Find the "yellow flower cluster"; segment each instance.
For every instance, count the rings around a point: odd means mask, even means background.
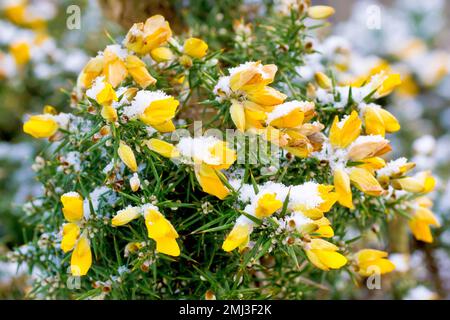
[[[369,196],[379,197],[402,192],[420,195],[407,204],[411,217],[409,224],[416,239],[432,242],[430,225],[440,225],[430,210],[432,202],[423,195],[433,190],[435,181],[429,172],[422,172],[410,177],[405,174],[415,166],[404,158],[386,163],[382,156],[392,150],[386,134],[398,131],[401,126],[392,114],[371,102],[388,94],[401,83],[399,76],[382,71],[373,74],[365,81],[352,84],[348,87],[335,87],[329,76],[317,72],[315,80],[319,87],[309,101],[288,100],[286,95],[272,87],[278,68],[273,64],[264,65],[259,61],[250,61],[228,70],[228,75],[219,78],[213,91],[219,102],[228,106],[231,119],[239,131],[255,133],[299,158],[311,157],[328,163],[334,185],[322,184],[311,181],[291,186],[273,182],[257,185],[247,185],[226,177],[225,172],[237,161],[237,154],[227,142],[214,136],[181,137],[176,144],[167,142],[167,133],[176,130],[174,119],[179,110],[180,101],[160,90],[148,90],[149,86],[156,86],[158,76],[150,73],[143,57],[149,55],[157,65],[177,59],[178,64],[187,68],[207,55],[208,45],[200,39],[188,38],[181,47],[174,38],[168,22],[159,14],[135,25],[129,31],[122,45],[112,44],[88,62],[78,77],[77,88],[81,100],[98,113],[111,128],[119,131],[126,122],[137,121],[152,133],[139,144],[120,135],[115,136],[114,154],[132,174],[130,185],[133,193],[140,189],[139,168],[148,160],[142,158],[141,148],[146,148],[176,163],[193,168],[197,182],[204,192],[223,200],[232,194],[237,196],[236,210],[242,214],[221,245],[225,252],[251,247],[250,235],[262,222],[271,221],[278,227],[275,236],[283,234],[287,242],[297,243],[313,265],[322,270],[339,269],[349,262],[361,276],[367,276],[375,272],[386,273],[395,269],[384,251],[364,249],[352,256],[346,253],[347,248],[338,246],[326,240],[334,236],[332,222],[325,215],[337,203],[351,210],[355,208],[354,194],[355,188]],[[61,196],[63,214],[68,223],[64,224],[61,248],[65,253],[73,250],[71,264],[72,275],[86,275],[92,263],[92,259],[82,197],[77,192],[70,192]],[[142,206],[128,206],[116,213],[111,222],[114,227],[123,226],[142,216],[145,221],[148,237],[156,242],[156,252],[176,257],[180,255],[179,236],[172,224],[154,205],[146,204]],[[37,138],[52,138],[60,127],[53,109],[48,109],[44,114],[31,116],[24,124],[23,131]],[[318,121],[311,122],[317,114],[316,106],[324,104],[321,98],[330,96],[332,104],[338,105],[332,125],[328,128]],[[326,18],[334,12],[327,6],[309,7],[308,16],[317,19]],[[353,90],[353,104],[347,92],[347,104],[334,100],[334,92],[339,91],[344,101],[347,88]],[[139,243],[131,242],[125,252],[139,250]],[[344,106],[353,109],[344,116]]]
[[[277,71],[277,65],[263,65],[259,62],[252,61],[228,70],[230,76],[224,76],[219,79],[214,91],[220,101],[227,100],[231,101],[230,112],[231,118],[236,126],[241,131],[252,131],[299,157],[307,157],[311,152],[315,151],[322,140],[320,132],[324,127],[319,123],[308,123],[315,115],[315,107],[313,102],[295,100],[283,103],[287,99],[286,95],[268,85],[273,82]]]
[[[151,139],[146,142],[147,146],[152,150],[165,157],[173,159],[179,159],[193,165],[197,179],[204,192],[211,194],[222,200],[231,192],[224,184],[225,177],[219,170],[227,169],[236,161],[236,152],[228,147],[227,143],[212,137],[203,137],[189,138],[182,138],[176,146],[161,140],[155,139]]]

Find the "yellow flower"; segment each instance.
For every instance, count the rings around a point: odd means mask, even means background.
[[[71,259],[71,272],[73,276],[81,276],[86,275],[91,266],[92,262],[92,255],[88,238],[85,236],[81,236],[78,241],[72,254]]]
[[[114,122],[118,120],[117,110],[111,105],[109,104],[107,104],[102,106],[101,115],[103,118],[109,122]]]
[[[229,149],[226,142],[210,137],[190,138],[186,137],[181,139],[177,147],[158,139],[151,139],[146,142],[147,146],[152,150],[167,158],[173,158],[181,156],[190,158],[194,165],[194,169],[196,177],[203,191],[219,198],[224,199],[230,192],[222,181],[226,177],[218,170],[227,169],[236,161],[236,154],[234,150]]]
[[[104,57],[102,56],[98,56],[90,59],[85,66],[79,76],[77,80],[77,85],[83,88],[88,88],[92,85],[93,81],[103,73],[104,63]]]
[[[46,114],[53,115],[57,115],[58,113],[54,106],[49,105],[45,105],[43,109],[43,113]]]
[[[203,40],[196,38],[190,38],[185,41],[184,46],[184,53],[194,58],[199,58],[199,59],[205,56],[207,52],[208,48],[208,45]]]
[[[162,140],[156,139],[151,139],[147,141],[146,142],[146,146],[147,145],[149,149],[167,158],[174,158],[179,157],[180,153],[175,146]]]
[[[19,65],[23,65],[27,63],[30,59],[31,57],[30,50],[30,46],[27,42],[23,41],[19,41],[12,44],[11,44],[9,49],[17,64]]]
[[[389,141],[378,135],[379,136],[361,136],[356,139],[348,148],[347,155],[348,159],[352,161],[361,161],[370,158],[376,157],[384,154],[392,150]]]
[[[271,216],[274,212],[281,208],[283,204],[280,200],[276,199],[276,194],[274,193],[265,193],[258,201],[258,203],[255,212],[256,217],[261,219],[267,217]]]
[[[411,177],[405,177],[392,180],[392,184],[394,188],[403,190],[414,193],[428,193],[434,190],[436,182],[430,171],[423,171],[418,173]]]
[[[53,136],[57,132],[58,128],[58,123],[49,115],[42,114],[44,115],[36,115],[32,116],[24,123],[23,128],[24,132],[36,138],[47,138]]]
[[[339,269],[347,263],[347,258],[341,254],[337,252],[339,248],[333,244],[322,239],[312,239],[310,243],[307,244],[305,250],[306,254],[309,259],[314,265],[320,269],[327,271],[331,269]]]
[[[249,236],[251,232],[251,226],[248,224],[243,223],[241,224],[237,224],[233,227],[232,231],[228,234],[225,240],[222,245],[222,249],[227,252],[230,252],[239,247],[242,248],[246,246],[249,241]]]
[[[330,138],[330,142],[334,147],[345,148],[351,143],[360,135],[362,122],[361,122],[356,111],[352,111],[352,113],[348,116],[339,121],[338,116],[336,116],[332,124],[329,137]]]
[[[384,159],[380,157],[369,157],[371,158],[362,159],[360,160],[361,164],[358,164],[357,167],[362,168],[368,170],[373,176],[375,172],[375,171],[383,168],[387,165]]]
[[[75,276],[81,276],[86,275],[92,263],[92,256],[89,241],[85,233],[80,236],[80,228],[79,224],[83,217],[83,198],[76,192],[70,192],[62,195],[60,199],[63,205],[62,209],[65,219],[70,222],[63,225],[63,235],[61,243],[61,249],[66,253],[73,250],[71,258],[71,273]]]
[[[83,208],[83,198],[76,192],[70,192],[62,195],[60,199],[62,203],[63,207],[62,209],[65,219],[70,222],[76,222],[82,219],[84,213]]]
[[[103,69],[103,74],[107,82],[111,84],[115,88],[127,77],[128,73],[123,57],[118,55],[117,50],[124,50],[118,45],[113,45],[111,46],[107,46],[103,53],[104,62]]]
[[[150,75],[148,71],[144,62],[136,56],[132,55],[128,55],[126,58],[125,63],[127,69],[129,73],[133,79],[140,87],[145,88],[156,83],[156,79]]]
[[[264,86],[273,82],[275,75],[277,71],[277,66],[273,64],[267,65],[262,65],[260,61],[255,62],[248,62],[236,68],[234,72],[230,76],[230,88],[234,91],[251,89],[255,87],[259,87]]]
[[[127,34],[124,43],[128,49],[138,54],[143,55],[150,53],[154,49],[163,45],[169,40],[172,35],[172,32],[168,23],[162,15],[155,15],[147,19],[145,23],[138,23],[134,24]]]
[[[118,100],[116,93],[112,85],[104,80],[104,77],[100,77],[95,80],[94,84],[91,88],[86,91],[86,95],[90,98],[94,100],[101,105],[106,105]]]
[[[330,89],[332,86],[332,82],[330,78],[323,73],[321,72],[316,72],[314,76],[317,83],[321,88],[326,89]]]
[[[159,47],[152,50],[151,50],[150,54],[153,59],[157,62],[163,62],[172,60],[174,57],[173,53],[172,52],[169,48],[165,47]]]
[[[418,240],[429,243],[433,242],[433,237],[431,233],[430,226],[432,225],[438,227],[440,226],[440,224],[430,208],[432,206],[432,202],[427,198],[422,197],[417,199],[413,207],[412,217],[409,221],[409,225],[414,237]]]
[[[122,226],[139,217],[140,215],[140,209],[137,207],[132,207],[130,206],[126,208],[117,212],[117,213],[113,218],[111,222],[112,225],[116,227],[118,226]]]
[[[377,93],[378,97],[382,97],[387,95],[391,93],[394,89],[402,83],[401,78],[399,74],[388,74],[390,75],[386,76],[380,87],[378,88]]]
[[[332,227],[331,228],[331,223],[326,217],[322,217],[321,219],[315,220],[313,224],[314,224],[318,227],[315,231],[314,229],[314,234],[316,234],[316,237],[330,238],[334,236],[334,231]]]
[[[67,223],[63,225],[63,229],[61,245],[61,249],[62,249],[64,253],[66,253],[72,250],[76,244],[77,241],[80,234],[80,229],[76,223]]]
[[[6,2],[4,7],[2,8],[7,18],[12,22],[17,25],[36,30],[43,30],[46,26],[46,22],[43,18],[34,15],[33,7],[28,5],[28,1],[24,0],[16,1],[9,2],[11,3]]]
[[[129,242],[125,247],[125,251],[124,256],[127,257],[131,254],[136,252],[140,250],[143,247],[141,243],[139,242]]]
[[[374,274],[378,274],[380,275],[385,274],[391,272],[395,269],[395,265],[387,259],[388,253],[383,251],[371,249],[364,249],[356,253],[356,260],[359,274],[363,276],[367,277]]]
[[[121,142],[119,147],[118,150],[118,154],[123,163],[128,167],[131,171],[136,172],[138,169],[135,156],[132,149],[127,145],[125,143]]]
[[[312,6],[307,9],[307,13],[309,18],[316,19],[325,19],[331,16],[335,13],[335,9],[333,7],[321,5],[317,5],[319,6]]]
[[[398,178],[403,177],[405,173],[409,171],[415,167],[415,163],[407,162],[407,158],[397,158],[399,159],[389,161],[384,167],[377,169],[376,174],[377,172],[377,178],[382,185],[386,187],[389,183],[392,178]]]
[[[374,104],[370,104],[365,106],[363,112],[364,112],[365,132],[368,134],[385,136],[385,133],[392,133],[400,130],[400,125],[396,118],[390,113],[379,106]]]
[[[251,101],[257,104],[264,106],[274,106],[282,103],[288,97],[279,91],[271,87],[263,85],[254,85],[252,86],[247,86],[246,89],[241,89],[246,92],[246,97]]]
[[[222,177],[222,179],[226,179],[222,173],[216,170],[210,166],[204,163],[199,164],[195,165],[195,173],[197,180],[202,188],[203,191],[209,194],[213,195],[222,200],[227,197],[230,192],[226,186],[223,183],[220,177]]]
[[[145,222],[147,227],[148,233],[148,237],[156,241],[156,249],[158,252],[173,256],[180,256],[180,249],[176,240],[179,236],[175,229],[169,221],[154,207],[149,207],[144,214],[145,218]]]
[[[140,116],[140,118],[144,123],[153,127],[157,130],[161,132],[170,132],[176,129],[175,128],[171,120],[175,117],[176,110],[180,102],[176,100],[170,96],[169,97],[157,100],[151,102]]]
[[[298,101],[294,100],[289,102],[274,106],[271,112],[267,116],[267,124],[279,128],[294,128],[298,127],[303,124],[307,114],[314,113],[314,103],[310,102],[302,101]]]

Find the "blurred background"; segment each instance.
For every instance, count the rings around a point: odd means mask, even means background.
[[[70,107],[70,95],[78,74],[88,60],[113,39],[120,40],[131,25],[157,13],[163,14],[176,32],[189,32],[188,25],[204,38],[210,46],[217,49],[225,45],[220,35],[233,31],[233,20],[243,17],[248,21],[271,10],[285,15],[289,7],[303,0],[165,0],[82,0],[1,0],[0,5],[0,299],[23,298],[29,288],[31,276],[25,267],[6,261],[9,250],[26,242],[33,230],[28,230],[19,224],[33,196],[42,192],[33,177],[33,166],[40,161],[35,157],[43,143],[29,138],[22,133],[22,121],[25,114],[40,112],[48,104],[60,111],[68,111]],[[450,224],[450,71],[448,14],[450,10],[450,2],[443,0],[325,1],[313,0],[313,4],[327,4],[336,8],[336,15],[330,20],[331,25],[321,29],[318,35],[324,56],[307,59],[308,67],[298,69],[307,82],[309,70],[323,68],[324,63],[340,64],[344,58],[349,68],[341,73],[353,76],[365,73],[380,62],[388,63],[392,69],[402,75],[403,84],[396,94],[390,96],[386,102],[390,111],[396,115],[402,125],[402,130],[393,137],[395,156],[406,156],[416,163],[420,170],[433,170],[438,180],[438,188],[433,195],[435,202],[434,212],[438,215],[442,225],[433,244],[425,245],[400,238],[392,240],[391,250],[398,270],[390,279],[390,291],[358,292],[342,283],[339,298],[431,299],[450,298],[450,232],[448,228]]]

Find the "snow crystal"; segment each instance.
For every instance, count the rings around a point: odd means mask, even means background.
[[[98,76],[94,81],[94,83],[91,88],[86,91],[86,95],[90,98],[94,100],[98,99],[97,98],[97,96],[105,87],[105,77],[103,76]]]
[[[400,167],[406,165],[408,161],[405,157],[402,157],[395,160],[392,160],[387,163],[386,166],[376,171],[378,176],[384,176],[389,177],[395,174],[400,172]]]
[[[117,44],[113,45],[108,45],[105,50],[107,50],[113,53],[122,60],[126,60],[125,59],[128,55],[128,51]]]
[[[206,163],[211,164],[220,164],[222,160],[218,157],[213,157],[210,150],[216,143],[221,142],[217,138],[210,136],[203,136],[194,138],[190,137],[185,137],[181,138],[177,146],[177,148],[183,156],[189,158],[193,160],[200,160]]]

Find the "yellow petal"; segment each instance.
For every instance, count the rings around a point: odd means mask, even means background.
[[[336,147],[345,148],[356,139],[360,135],[362,123],[357,114],[354,110],[349,116],[339,121],[338,117],[336,116],[331,127],[329,136],[331,144]]]
[[[363,168],[369,171],[370,171],[373,175],[375,170],[378,170],[386,166],[386,163],[384,159],[379,157],[373,157],[361,160],[362,164],[359,164],[358,167]]]
[[[175,239],[179,237],[179,236],[172,224],[158,211],[155,209],[149,209],[144,213],[145,217],[145,221],[148,233],[148,237],[156,241],[161,238],[171,238]]]
[[[63,234],[61,244],[61,248],[65,254],[70,251],[74,248],[74,247],[78,239],[80,233],[80,229],[77,224],[73,223],[67,223],[63,225]]]
[[[409,224],[410,228],[414,236],[417,240],[429,243],[433,243],[433,237],[430,228],[429,224],[424,222],[417,219],[410,219]]]
[[[353,161],[360,161],[365,159],[374,157],[379,156],[388,152],[392,149],[388,141],[380,136],[362,136],[354,141],[349,148],[348,153],[348,158]]]
[[[317,267],[318,268],[325,271],[329,271],[329,268],[324,264],[321,261],[316,253],[316,250],[305,250],[306,254],[311,263]]]
[[[347,258],[338,252],[325,250],[315,250],[315,253],[318,258],[322,264],[331,269],[338,269],[345,265],[347,262]]]
[[[249,100],[257,104],[265,106],[272,106],[277,105],[283,103],[287,96],[279,91],[271,87],[267,86],[258,86],[251,89],[252,90],[247,90],[247,96]]]
[[[319,228],[313,232],[318,234],[318,236],[326,238],[330,238],[334,236],[334,231],[332,227],[328,225],[329,226],[319,226]]]
[[[118,154],[120,158],[123,162],[131,171],[136,172],[138,169],[135,156],[132,150],[129,146],[122,142],[121,142],[119,147],[118,150]]]
[[[338,169],[334,171],[334,184],[336,192],[338,196],[338,202],[342,205],[348,208],[352,209],[354,208],[352,200],[352,194],[350,182],[350,179],[347,173],[342,169]]]
[[[84,213],[83,210],[83,198],[78,193],[74,192],[68,192],[70,193],[63,194],[60,199],[62,203],[63,207],[62,209],[65,219],[70,222],[76,222],[82,219]]]
[[[325,19],[331,16],[335,13],[335,11],[333,7],[321,5],[316,5],[318,6],[313,6],[309,7],[307,11],[308,17],[312,18],[313,19]]]
[[[317,72],[314,76],[317,83],[321,88],[326,89],[330,89],[332,86],[332,82],[330,78],[323,73],[321,72]]]
[[[250,228],[248,225],[244,224],[239,224],[234,226],[232,230],[228,235],[223,243],[222,248],[224,251],[229,252],[240,246],[248,241],[248,239],[250,232]]]
[[[109,122],[113,122],[117,121],[118,118],[117,111],[112,105],[108,104],[104,105],[103,106],[101,112],[101,116],[106,120]]]
[[[174,238],[168,237],[162,237],[164,238],[159,238],[155,239],[156,243],[157,244],[156,249],[159,253],[163,253],[172,256],[179,256],[180,254],[180,250],[179,246],[177,242]]]
[[[138,207],[128,207],[124,209],[117,212],[117,213],[113,218],[111,222],[112,226],[122,226],[139,217],[140,215],[140,211]]]
[[[90,59],[83,69],[77,81],[78,85],[84,88],[90,88],[94,79],[95,79],[102,74],[104,66],[104,57],[102,56],[98,56]]]
[[[392,133],[397,131],[400,130],[400,125],[398,121],[391,113],[386,110],[382,109],[379,110],[380,114],[383,120],[386,131],[387,132]]]
[[[279,118],[275,119],[269,123],[271,125],[278,128],[294,128],[300,126],[303,122],[304,118],[304,114],[302,110],[298,109],[294,109],[296,110],[293,110],[288,114]]]
[[[252,86],[259,85],[266,85],[272,82],[277,69],[276,65],[267,65],[263,67],[268,67],[267,71],[271,70],[271,72],[266,72],[262,73],[260,69],[260,62],[255,62],[247,63],[245,68],[239,71],[234,73],[230,78],[230,87],[233,91],[242,90],[248,85]],[[272,68],[268,66],[274,66]]]
[[[168,98],[154,101],[146,108],[144,112],[139,118],[145,123],[152,126],[156,125],[160,125],[174,118],[176,110],[180,102],[176,100],[172,97]]]
[[[157,62],[163,62],[172,60],[174,57],[173,53],[172,52],[169,48],[165,47],[154,48],[150,53],[152,58]]]
[[[172,158],[179,157],[180,154],[177,148],[173,145],[162,140],[156,139],[151,139],[146,142],[146,144],[149,149],[167,158]]]
[[[388,253],[384,251],[372,249],[361,249],[356,255],[357,259],[359,263],[365,263],[379,259],[388,257]]]
[[[203,163],[195,166],[195,173],[198,181],[203,191],[209,194],[213,195],[222,200],[227,196],[230,192],[224,185],[222,181],[219,177],[220,172],[218,172],[209,166]]]
[[[106,82],[110,83],[115,89],[127,76],[128,75],[128,71],[124,62],[117,57],[112,61],[108,62],[105,62],[104,68],[103,72],[105,77]],[[105,50],[105,61],[107,60],[107,53]]]
[[[36,138],[46,138],[50,137],[55,134],[58,129],[58,125],[56,121],[52,117],[48,115],[34,115],[29,118],[23,125],[23,131],[28,134]]]
[[[381,86],[377,91],[377,93],[379,97],[387,95],[393,91],[393,89],[401,84],[401,78],[399,74],[390,74],[383,82]]]
[[[209,150],[210,154],[213,159],[218,159],[219,164],[213,163],[207,163],[214,169],[219,170],[224,169],[228,169],[236,160],[237,156],[235,151],[228,148],[227,142],[219,141],[212,146]]]
[[[367,277],[374,274],[381,274],[379,275],[385,274],[391,272],[395,270],[395,266],[390,260],[386,259],[377,259],[365,263],[361,263],[357,266],[359,266],[359,270],[358,272],[363,276]]]
[[[23,41],[24,42],[20,41],[21,42],[16,42],[10,45],[10,51],[15,60],[18,66],[19,65],[23,65],[27,63],[30,59],[31,58],[30,51],[30,47],[28,43]]]
[[[365,129],[366,134],[373,135],[380,135],[384,137],[385,135],[385,128],[384,121],[378,109],[379,108],[373,108],[369,106],[365,109],[364,115]]]
[[[71,272],[73,276],[81,276],[86,275],[91,266],[92,262],[92,256],[89,241],[84,235],[79,240],[72,254],[71,259]]]
[[[256,217],[261,218],[259,219],[271,216],[274,212],[281,208],[283,204],[280,200],[276,199],[276,194],[274,193],[266,193],[258,200],[258,204],[256,208],[255,213]]]
[[[201,58],[205,56],[206,54],[208,49],[208,45],[203,40],[196,38],[190,38],[185,41],[184,46],[184,53],[194,58]]]
[[[376,179],[368,170],[356,167],[351,169],[349,176],[351,181],[355,184],[356,187],[368,195],[377,196],[381,195],[384,191]]]
[[[246,131],[245,130],[245,117],[244,106],[240,103],[236,101],[233,101],[231,106],[230,109],[230,114],[232,119],[238,130],[242,132]]]
[[[103,89],[97,94],[96,99],[97,102],[102,105],[106,104],[110,104],[114,101],[118,100],[116,93],[111,84],[110,84],[106,82],[105,81]]]
[[[136,56],[132,55],[128,55],[126,59],[126,67],[133,79],[141,88],[145,88],[156,83],[156,79],[151,76],[145,65],[145,63]]]
[[[152,124],[152,127],[156,130],[162,133],[165,133],[172,132],[176,129],[174,124],[172,120],[169,120],[165,122],[160,124]]]
[[[335,245],[325,240],[321,239],[312,239],[309,245],[311,250],[320,250],[337,251],[338,249],[339,248]]]

